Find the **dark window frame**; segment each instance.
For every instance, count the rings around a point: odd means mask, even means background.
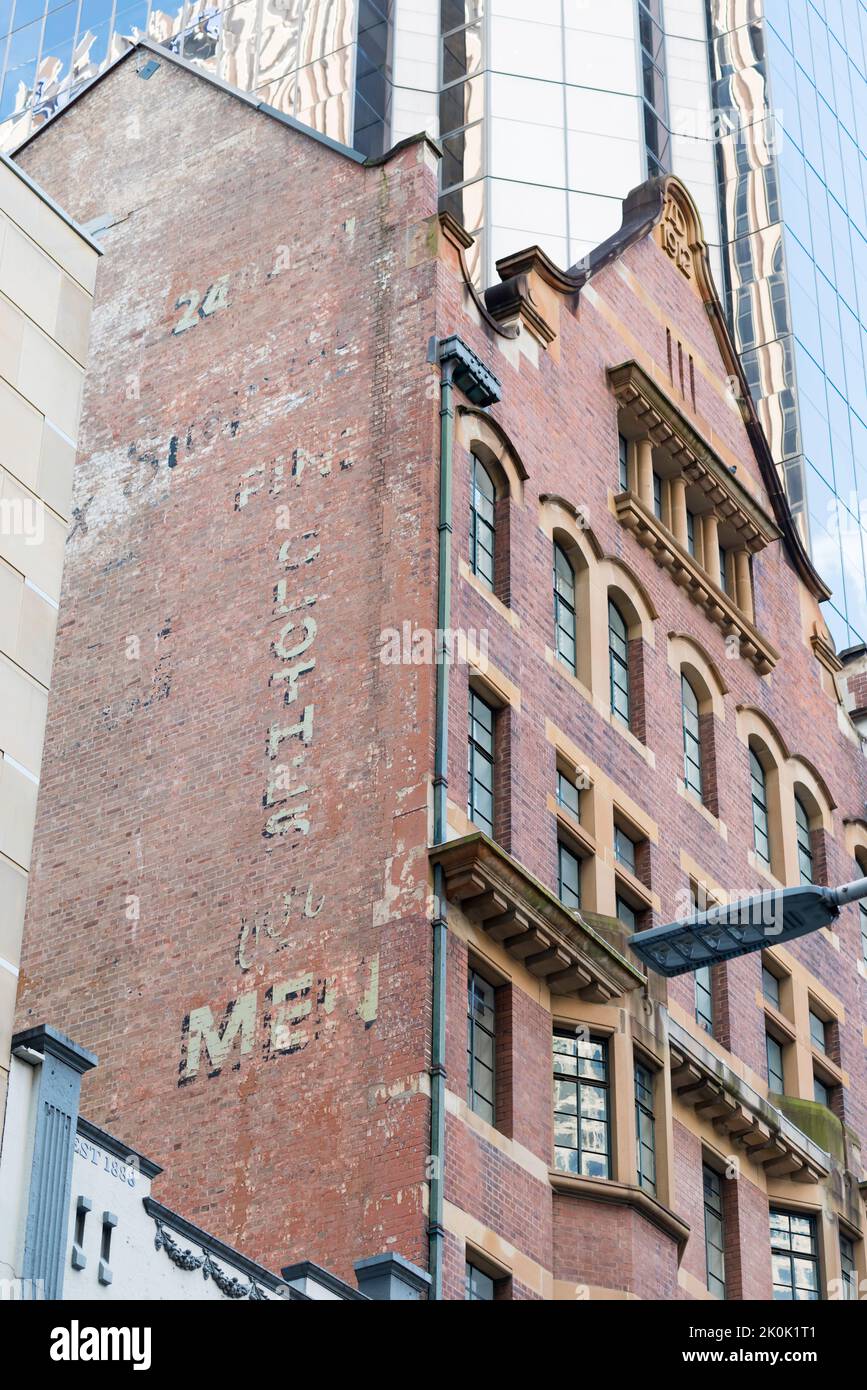
[[[578,633],[577,610],[577,579],[575,569],[565,549],[558,541],[554,541],[553,580],[555,655],[573,674],[577,675],[577,637]]]
[[[800,882],[807,885],[815,883],[815,862],[813,853],[809,813],[801,798],[795,792],[794,796],[796,837]]]
[[[494,832],[495,797],[494,792],[495,752],[495,726],[498,711],[470,686],[468,705],[468,766],[467,813],[470,821],[492,837]],[[480,800],[476,794],[477,790],[489,793],[491,809],[490,817],[480,808]],[[486,787],[478,772],[485,767],[489,769],[490,786]],[[477,729],[482,733],[489,733],[489,749],[477,734]],[[483,711],[490,713],[490,730],[485,728]]]
[[[470,567],[472,574],[493,593],[496,580],[496,527],[497,489],[494,479],[486,465],[476,454],[472,453],[470,512]],[[485,479],[490,489],[490,497],[479,484],[480,477]]]
[[[810,1032],[811,1046],[823,1055],[829,1055],[827,1028],[829,1023],[818,1014],[810,1007],[808,1013]]]
[[[618,478],[621,493],[629,491],[629,472],[628,468],[629,456],[629,442],[625,435],[618,433],[618,465],[619,469]]]
[[[700,717],[700,701],[697,692],[686,674],[681,671],[681,711],[685,786],[704,803],[704,772]],[[690,697],[695,705],[694,711],[689,705]]]
[[[580,822],[581,802],[581,790],[570,775],[558,767],[557,772],[557,783],[556,800],[558,805],[562,807],[572,815]],[[564,795],[564,788],[568,788],[568,792]],[[571,803],[574,794],[574,805]]]
[[[470,1110],[494,1126],[496,1115],[496,988],[469,963],[467,973],[467,1101]],[[491,1062],[489,1068],[483,1059],[486,1038],[489,1040]],[[477,1081],[485,1083],[485,1089],[478,1089]]]
[[[655,1115],[655,1087],[656,1077],[653,1069],[640,1059],[635,1059],[634,1066],[636,1142],[636,1169],[638,1185],[653,1195],[657,1195],[656,1142]]]
[[[496,1280],[467,1257],[465,1263],[465,1301],[496,1301]]]
[[[725,1219],[723,1181],[722,1175],[707,1163],[702,1163],[706,1287],[717,1298],[726,1299],[725,1259]],[[721,1274],[711,1267],[718,1264],[721,1268]]]
[[[562,839],[558,839],[558,896],[562,904],[571,911],[580,911],[581,903],[581,886],[582,858],[573,847]],[[564,873],[564,858],[567,862],[565,866],[571,873],[571,864],[567,861],[574,861],[576,887],[573,888]]]
[[[608,606],[609,696],[612,716],[618,719],[627,729],[631,729],[631,712],[632,708],[629,663],[629,636],[628,625],[617,603],[609,596]]]
[[[841,1230],[839,1236],[843,1297],[844,1301],[857,1301],[859,1296],[856,1252],[854,1239]]]
[[[766,1030],[765,1038],[766,1042],[766,1071],[769,1089],[780,1094],[785,1094],[783,1046],[773,1033]],[[776,1065],[777,1061],[779,1065],[778,1071]],[[779,1085],[774,1083],[779,1079]]]
[[[749,754],[754,853],[769,871],[772,864],[771,853],[770,826],[768,815],[767,773],[755,750],[750,745]]]
[[[663,518],[663,503],[662,478],[654,469],[652,472],[652,484],[653,514],[661,521]]]
[[[713,983],[712,969],[710,965],[701,965],[694,972],[695,1000],[695,1016],[699,1026],[713,1038],[716,1021],[715,1016]],[[702,1006],[706,1004],[707,1012]],[[705,984],[705,974],[707,979]]]
[[[554,1124],[554,1166],[559,1172],[610,1179],[613,1171],[612,1114],[609,1038],[591,1033],[584,1038],[563,1030],[555,1029],[553,1036]],[[575,1123],[576,1145],[558,1145],[558,1116]],[[605,1140],[605,1149],[586,1146],[583,1141],[585,1123],[598,1125]],[[602,1101],[601,1114],[584,1113],[585,1092],[599,1092]],[[558,1100],[565,1096],[569,1087],[575,1088],[575,1108],[558,1108]],[[577,1051],[571,1052],[557,1049],[557,1042],[567,1043]],[[572,1058],[575,1070],[569,1068],[568,1062],[558,1063],[558,1058]],[[585,1168],[597,1167],[605,1171],[585,1172]],[[575,1154],[574,1165],[567,1156]],[[580,1071],[583,1063],[585,1074]]]
[[[816,1220],[812,1213],[799,1213],[772,1207],[769,1212],[770,1228],[770,1245],[772,1265],[772,1296],[775,1301],[795,1301],[794,1293],[800,1291],[799,1301],[820,1301],[822,1291],[820,1262]],[[815,1287],[808,1280],[798,1283],[797,1276],[805,1274],[808,1269],[815,1272]],[[775,1276],[783,1269],[783,1262],[787,1263],[790,1281],[780,1280]],[[807,1251],[802,1246],[806,1240],[811,1244]],[[795,1248],[795,1241],[800,1242],[799,1247]]]
[[[762,991],[763,997],[772,1007],[781,1013],[780,978],[774,974],[763,961],[761,966],[762,974]],[[769,985],[769,981],[774,983]]]

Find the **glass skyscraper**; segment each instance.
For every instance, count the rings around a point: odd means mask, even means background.
[[[689,186],[703,219],[712,266],[790,502],[819,571],[835,591],[826,613],[839,648],[867,640],[867,380],[867,209],[867,10],[861,0],[241,0],[233,5],[195,0],[164,10],[153,0],[0,0],[0,135],[7,150],[59,111],[71,95],[142,34],[332,137],[371,155],[424,128],[442,141],[442,202],[476,237],[470,267],[482,286],[495,280],[497,258],[536,242],[562,267],[574,264],[619,226],[622,197],[650,174],[671,169]]]
[[[726,286],[732,326],[773,451],[784,473],[788,495],[820,573],[834,591],[825,612],[839,648],[867,640],[867,575],[864,570],[867,512],[867,214],[867,10],[860,0],[732,0],[713,5],[712,78],[715,104],[738,110],[744,139],[719,141],[724,238],[728,245]]]

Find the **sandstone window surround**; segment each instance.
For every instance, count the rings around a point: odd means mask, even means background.
[[[743,797],[750,806],[753,828],[753,846],[748,855],[750,866],[774,886],[795,885],[805,881],[805,851],[809,847],[813,882],[827,882],[828,843],[833,838],[835,802],[827,785],[818,770],[807,760],[789,750],[780,731],[765,714],[751,706],[737,705],[736,724],[738,737],[747,750],[743,763]],[[763,775],[762,792],[757,791],[757,764]]]
[[[601,716],[653,767],[653,754],[645,743],[644,645],[655,646],[654,624],[658,614],[645,588],[617,555],[606,555],[581,510],[562,496],[544,493],[539,497],[539,527],[550,542],[552,584],[550,642],[545,651],[546,661],[587,700],[591,701]],[[611,605],[615,606],[626,633],[626,665],[629,689],[629,723],[616,708],[617,692],[623,683],[620,677],[616,690],[611,677]],[[576,637],[573,666],[570,639],[573,612]],[[570,584],[569,569],[575,582]]]
[[[762,965],[776,976],[779,988],[779,1006],[763,991],[756,991],[756,1001],[764,1011],[765,1032],[777,1040],[782,1052],[784,1085],[783,1094],[788,1098],[810,1102],[814,1101],[814,1083],[818,1078],[831,1094],[833,1101],[831,1108],[841,1121],[847,1118],[848,1096],[851,1078],[842,1065],[839,1047],[840,1030],[846,1019],[844,1006],[838,998],[782,947],[772,946],[762,952]]]
[[[464,532],[466,553],[459,556],[459,574],[514,627],[519,622],[511,609],[511,553],[512,509],[523,506],[523,491],[528,475],[521,459],[503,428],[476,406],[460,404],[456,413],[456,446],[465,453],[467,468],[460,486],[466,486],[467,519]]]
[[[653,844],[658,844],[659,832],[656,823],[631,797],[551,723],[546,722],[546,736],[556,751],[557,789],[548,793],[547,808],[553,818],[557,845],[565,845],[580,861],[580,913],[595,913],[613,919],[619,917],[618,905],[622,903],[634,914],[637,930],[661,907],[659,898],[652,888],[651,865]],[[561,793],[563,785],[581,788],[576,810]]]
[[[774,522],[677,407],[636,362],[631,361],[609,369],[608,379],[618,405],[618,431],[628,439],[627,462],[628,489],[614,496],[614,513],[708,617],[728,637],[737,637],[740,652],[762,676],[772,670],[780,655],[756,629],[751,557],[781,535]],[[654,474],[661,481],[660,505],[654,506]]]
[[[605,1069],[607,1137],[607,1171],[603,1175],[595,1162],[573,1165],[563,1162],[563,1150],[558,1154],[556,1142],[548,1175],[553,1189],[562,1197],[630,1208],[676,1243],[679,1260],[683,1254],[691,1227],[671,1209],[674,1186],[674,1156],[671,1135],[671,1099],[664,1081],[664,1056],[636,1047],[629,1026],[624,1027],[610,1008],[598,1008],[581,1018],[558,1001],[552,1001],[552,1018],[555,1042],[573,1037],[589,1038],[591,1045],[605,1044],[607,1055]],[[640,1180],[646,1172],[648,1125],[643,1124],[644,1166],[639,1161],[639,1112],[636,1103],[636,1067],[652,1080],[654,1119],[654,1191]],[[579,1105],[578,1128],[582,1117],[592,1122],[600,1116],[599,1096],[594,1097],[593,1058],[589,1060],[592,1075],[582,1078],[591,1089],[590,1104]],[[568,1098],[561,1118],[567,1130],[572,1110]],[[570,1082],[570,1074],[567,1068],[563,1081]]]

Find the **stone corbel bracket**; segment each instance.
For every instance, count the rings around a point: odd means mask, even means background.
[[[673,1021],[669,1019],[669,1038],[672,1094],[683,1104],[693,1108],[698,1117],[710,1121],[715,1129],[742,1150],[750,1163],[763,1168],[769,1178],[788,1178],[797,1183],[818,1184],[830,1175],[831,1157],[767,1101],[761,1097]]]
[[[480,831],[429,849],[431,862],[443,866],[446,896],[475,924],[548,986],[554,994],[576,996],[588,1002],[605,1002],[645,985],[646,977],[577,914],[566,909],[558,899],[513,858]]]
[[[687,418],[636,362],[630,361],[608,369],[608,379],[621,413],[632,425],[635,432],[650,437],[655,449],[675,464],[677,470],[691,484],[698,486],[707,496],[719,518],[729,523],[738,534],[741,543],[754,553],[780,537],[780,531],[770,516],[736,477]]]
[[[688,596],[727,637],[736,635],[741,656],[750,661],[760,675],[769,674],[779,659],[779,653],[758,631],[728,596],[720,589],[692,556],[678,543],[667,529],[633,492],[620,493],[614,500],[615,513],[621,524],[631,531],[640,545],[649,551],[657,564],[669,572],[674,582],[684,589]]]

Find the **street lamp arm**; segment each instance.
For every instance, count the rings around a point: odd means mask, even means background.
[[[787,942],[830,925],[838,917],[841,906],[867,898],[867,881],[867,877],[835,887],[816,884],[806,884],[768,891],[714,906],[706,912],[696,912],[692,917],[635,933],[630,942],[631,949],[645,964],[660,974],[671,977]]]
[[[867,897],[867,876],[850,882],[830,890],[833,900],[837,906],[842,906],[851,902]]]

